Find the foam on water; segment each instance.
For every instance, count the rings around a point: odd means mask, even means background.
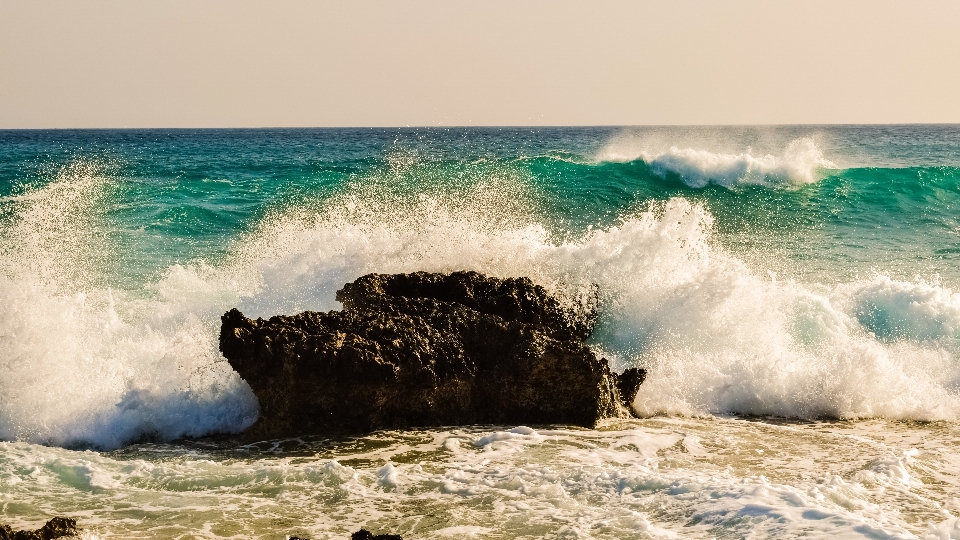
[[[256,400],[216,350],[220,314],[234,306],[252,317],[338,308],[334,294],[344,283],[370,272],[475,270],[496,276],[528,276],[576,306],[585,304],[599,291],[601,318],[592,343],[618,369],[636,364],[650,372],[634,407],[643,415],[727,413],[840,418],[957,419],[960,409],[957,330],[960,326],[960,294],[936,283],[897,280],[881,275],[843,284],[799,283],[749,265],[715,244],[712,217],[705,207],[678,197],[623,214],[614,226],[589,230],[577,238],[557,237],[537,207],[534,187],[507,173],[452,187],[396,184],[414,159],[394,164],[380,176],[360,178],[331,197],[277,209],[252,232],[236,240],[227,259],[172,266],[141,290],[117,290],[105,285],[101,263],[111,257],[97,211],[107,205],[113,180],[87,165],[68,167],[55,182],[16,198],[3,230],[0,320],[0,393],[0,438],[67,445],[80,443],[112,448],[146,435],[163,439],[242,430],[256,418]]]
[[[78,513],[88,534],[106,537],[171,536],[186,533],[204,537],[278,538],[291,533],[321,539],[339,538],[361,527],[423,538],[471,537],[664,538],[835,536],[841,538],[948,538],[956,523],[949,503],[958,493],[954,484],[935,481],[941,458],[952,459],[952,447],[918,448],[896,437],[921,434],[890,422],[870,429],[828,424],[775,425],[724,419],[654,419],[610,424],[599,430],[532,429],[524,426],[501,430],[469,429],[388,432],[338,441],[289,440],[238,447],[143,445],[112,454],[70,451],[21,443],[0,443],[0,504],[25,508],[16,526],[35,527],[37,511]]]

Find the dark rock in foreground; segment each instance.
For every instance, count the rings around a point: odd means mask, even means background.
[[[379,534],[375,535],[365,529],[360,529],[359,531],[352,533],[351,540],[402,540],[401,535],[389,534]],[[310,540],[307,538],[294,536],[290,536],[286,540]]]
[[[248,433],[253,437],[271,437],[317,433],[358,433],[381,429],[472,424],[572,424],[591,427],[601,418],[630,416],[627,404],[632,401],[645,372],[633,369],[620,378],[582,342],[592,331],[594,312],[577,317],[527,278],[497,280],[474,272],[459,272],[447,275],[420,272],[394,275],[370,274],[344,286],[336,295],[345,310],[326,313],[309,312],[252,321],[235,309],[223,315],[219,349],[258,397],[261,417]]]
[[[402,540],[401,535],[389,534],[381,534],[375,535],[365,529],[361,529],[351,535],[351,540]]]
[[[22,530],[20,531],[14,531],[8,526],[4,525],[0,525],[0,540],[50,540],[58,538],[76,536],[78,532],[75,520],[63,517],[55,517],[47,522],[44,526],[39,529],[31,531]]]

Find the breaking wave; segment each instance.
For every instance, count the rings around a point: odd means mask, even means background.
[[[67,167],[54,182],[8,201],[10,214],[3,224],[0,248],[0,384],[0,438],[66,446],[76,444],[112,448],[144,437],[164,440],[220,432],[240,431],[256,419],[257,405],[251,391],[222,358],[216,348],[220,307],[233,299],[210,297],[219,293],[205,283],[200,290],[189,290],[189,283],[181,281],[182,269],[172,268],[161,282],[147,286],[148,291],[126,291],[104,285],[101,279],[111,257],[101,213],[110,198],[111,181],[98,163],[80,162]]]
[[[780,280],[716,245],[712,215],[703,204],[677,197],[622,214],[613,226],[591,229],[576,238],[557,238],[532,202],[531,186],[515,178],[489,179],[456,189],[393,193],[373,178],[360,179],[329,198],[278,210],[234,243],[225,259],[172,266],[137,290],[116,289],[103,282],[103,266],[113,259],[100,214],[110,203],[112,180],[94,166],[79,164],[65,170],[53,183],[7,201],[0,268],[0,438],[61,445],[84,444],[112,448],[143,437],[166,439],[242,430],[256,419],[256,399],[216,350],[220,314],[234,306],[251,316],[338,308],[334,294],[344,283],[369,272],[448,271],[470,269],[496,276],[527,276],[572,302],[598,285],[602,292],[601,319],[592,344],[618,368],[641,365],[650,372],[634,406],[643,415],[723,413],[843,418],[956,419],[960,410],[958,354],[960,294],[937,283],[897,280],[883,274],[838,285]],[[692,177],[720,182],[762,170],[762,178],[804,178],[808,171],[785,158],[738,157],[716,181],[708,163],[727,161],[723,156],[697,161],[698,152],[679,152],[651,159],[684,171],[679,156],[691,156]]]
[[[735,153],[713,152],[707,150],[674,146],[662,148],[621,137],[609,142],[597,155],[597,160],[620,162],[642,159],[659,176],[675,175],[690,187],[700,188],[712,184],[730,188],[740,185],[756,185],[789,187],[813,183],[825,177],[824,171],[838,168],[835,164],[826,159],[814,140],[808,137],[796,139],[788,143],[780,155],[764,154],[755,155],[750,151]]]

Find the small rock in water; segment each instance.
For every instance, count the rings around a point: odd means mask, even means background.
[[[75,520],[70,518],[60,517],[55,517],[47,522],[44,526],[39,529],[31,531],[23,530],[17,531],[13,531],[11,527],[4,525],[0,525],[0,540],[50,540],[58,538],[76,536],[78,531]]]
[[[402,540],[401,535],[389,534],[381,534],[375,535],[365,529],[361,529],[351,535],[351,540]],[[286,540],[308,540],[310,539],[295,536],[291,536]]]
[[[389,534],[381,534],[375,535],[365,529],[362,529],[352,534],[351,540],[402,540],[401,535]]]
[[[630,417],[629,407],[646,372],[635,368],[619,376],[611,372],[606,359],[598,359],[584,342],[593,330],[597,312],[590,308],[575,313],[527,278],[496,279],[473,272],[442,274],[418,272],[410,274],[370,274],[345,285],[336,295],[345,309],[326,313],[311,312],[251,320],[235,309],[223,315],[219,348],[238,374],[249,384],[260,402],[260,418],[246,436],[263,438],[309,434],[360,433],[380,429],[477,424],[570,424],[592,427],[603,417]]]

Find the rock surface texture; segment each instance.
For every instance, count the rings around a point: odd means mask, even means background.
[[[55,517],[47,522],[44,526],[39,529],[31,531],[24,530],[18,531],[14,531],[8,526],[4,525],[0,525],[0,540],[50,540],[65,537],[73,537],[77,535],[78,531],[75,520],[63,517]]]
[[[419,273],[390,275],[370,274],[344,286],[336,295],[345,309],[326,313],[308,312],[251,321],[235,308],[223,315],[219,349],[258,397],[261,409],[259,421],[247,431],[251,437],[275,437],[292,435],[361,433],[381,429],[474,424],[571,424],[591,427],[604,417],[629,417],[631,403],[644,376],[643,370],[628,370],[622,378],[611,372],[605,359],[598,359],[584,343],[592,330],[595,312],[578,317],[527,278],[495,279],[471,271],[443,274]]]

